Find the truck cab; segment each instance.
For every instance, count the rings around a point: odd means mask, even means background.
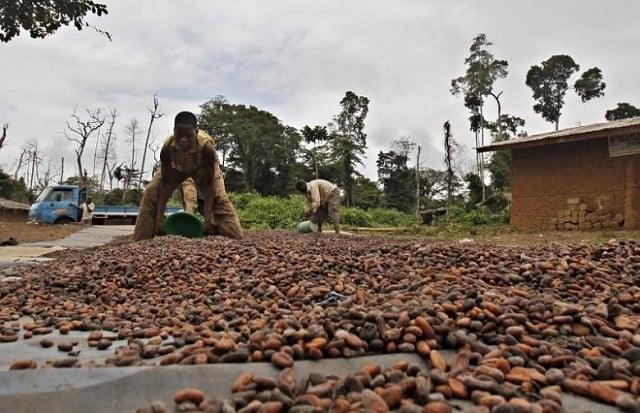
[[[28,219],[33,223],[64,224],[82,221],[82,205],[88,197],[88,192],[86,188],[75,185],[61,185],[50,186],[44,189],[30,208]],[[92,224],[105,224],[124,225],[135,224],[139,210],[139,206],[117,205],[95,205],[92,214]],[[168,207],[164,210],[166,215],[181,211],[180,207]]]
[[[80,206],[87,198],[88,194],[87,190],[76,185],[54,185],[46,188],[42,191],[36,200],[31,206],[28,218],[30,222],[38,223],[63,224],[75,222],[80,222],[82,215],[82,210]]]

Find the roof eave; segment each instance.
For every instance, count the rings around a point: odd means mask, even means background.
[[[565,136],[555,137],[554,136],[544,137],[538,140],[525,140],[521,141],[515,140],[502,142],[477,148],[475,149],[479,153],[506,150],[520,149],[553,144],[557,144],[596,139],[619,136],[634,133],[640,133],[640,125],[618,128],[614,128]]]

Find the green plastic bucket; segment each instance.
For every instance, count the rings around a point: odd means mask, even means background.
[[[199,238],[203,237],[203,221],[195,215],[185,212],[177,212],[167,216],[165,220],[164,227],[165,232],[169,235],[177,235],[192,238]]]
[[[299,233],[303,233],[318,232],[318,225],[308,220],[306,221],[301,222],[297,225],[297,229]]]

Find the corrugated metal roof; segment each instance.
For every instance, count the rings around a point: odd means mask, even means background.
[[[0,198],[0,209],[21,210],[28,210],[30,209],[30,205],[20,203],[3,198]]]
[[[616,136],[629,133],[640,132],[640,117],[635,117],[616,121],[605,122],[560,130],[496,143],[491,144],[476,148],[477,152],[484,152],[513,149],[520,147],[536,146],[568,142],[605,137]]]

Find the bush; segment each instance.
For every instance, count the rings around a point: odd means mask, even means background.
[[[230,198],[237,211],[242,227],[246,229],[288,229],[295,228],[298,223],[302,218],[304,201],[303,197],[299,195],[295,195],[288,198],[268,197],[262,197],[254,193],[235,194],[231,193]]]
[[[367,211],[374,225],[374,226],[385,227],[406,227],[414,225],[416,222],[415,218],[405,213],[394,209],[374,208]]]
[[[242,226],[246,229],[294,229],[303,218],[304,202],[304,197],[298,193],[287,198],[271,197],[262,196],[256,193],[229,193],[229,198],[236,208]],[[376,208],[367,211],[354,207],[341,208],[341,224],[354,227],[372,227],[376,226],[383,227],[405,227],[415,225],[415,219],[411,216],[393,209]]]
[[[340,220],[342,224],[357,227],[371,227],[373,222],[371,216],[366,212],[359,208],[352,207],[341,209],[340,216]]]
[[[510,212],[509,208],[505,208],[497,212],[493,213],[483,208],[476,208],[468,212],[461,208],[454,208],[450,212],[442,222],[443,225],[463,230],[478,227],[497,226],[501,226],[509,223],[510,216]]]

